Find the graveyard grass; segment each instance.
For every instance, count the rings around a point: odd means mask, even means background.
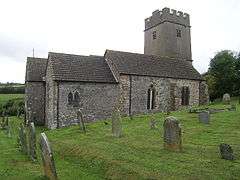
[[[123,137],[119,138],[112,137],[111,130],[111,121],[109,120],[107,125],[102,122],[92,123],[86,125],[87,130],[86,134],[79,132],[79,126],[74,126],[50,131],[43,128],[36,128],[38,137],[38,141],[40,132],[45,132],[51,144],[59,179],[97,179],[197,179],[240,179],[240,105],[237,105],[237,112],[222,112],[211,115],[211,121],[209,125],[198,123],[197,114],[189,114],[186,110],[171,113],[171,116],[177,117],[181,123],[183,142],[183,152],[170,152],[163,149],[163,122],[166,115],[161,113],[153,114],[158,122],[158,129],[154,130],[150,130],[149,123],[150,115],[135,116],[132,120],[124,117],[122,126],[123,130]],[[20,122],[16,117],[10,117],[10,123],[12,127],[13,138],[8,138],[1,129],[0,132],[0,179],[15,179],[19,180],[32,179],[44,179],[39,150],[39,146],[37,143],[38,151],[38,161],[34,163],[27,157],[21,154],[17,148],[17,128]],[[227,143],[232,146],[236,160],[230,161],[220,159],[219,148],[219,143]],[[223,107],[224,105],[218,103],[211,106],[214,107]]]

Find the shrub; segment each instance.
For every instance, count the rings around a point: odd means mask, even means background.
[[[0,114],[2,115],[4,111],[6,115],[11,116],[18,116],[19,114],[23,114],[24,112],[24,102],[23,98],[16,98],[14,99],[8,100],[7,102],[1,105],[0,106]]]

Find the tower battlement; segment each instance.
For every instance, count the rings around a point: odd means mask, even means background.
[[[157,10],[154,11],[150,17],[145,19],[145,30],[149,29],[161,23],[168,22],[170,22],[178,24],[185,26],[190,26],[190,19],[189,14],[185,13],[184,13],[181,11],[179,11],[165,7],[161,11]]]

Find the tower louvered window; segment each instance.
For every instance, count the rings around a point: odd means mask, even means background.
[[[177,37],[181,37],[181,30],[180,29],[176,29]]]

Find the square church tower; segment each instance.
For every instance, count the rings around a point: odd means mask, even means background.
[[[145,27],[144,54],[152,55],[156,55],[164,57],[168,57],[178,59],[185,60],[192,63],[191,43],[191,39],[190,28],[191,30],[189,14],[174,10],[170,10],[169,8],[165,8],[161,11],[157,10],[153,12],[151,17],[145,19]]]

